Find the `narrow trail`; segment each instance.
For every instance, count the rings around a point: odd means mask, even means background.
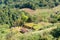
[[[59,9],[60,5],[57,5],[59,6],[49,9],[38,9],[34,10],[27,8],[20,9],[21,12],[22,10],[30,14],[31,15],[33,15],[37,13],[41,13],[45,12],[50,13],[54,13],[58,11],[60,11],[60,7]]]
[[[44,30],[32,32],[33,34],[36,33],[41,33],[46,32],[50,32],[58,27],[52,27],[50,28],[44,29]]]
[[[51,32],[53,30],[57,28],[58,27],[50,27],[52,28],[48,28],[43,30],[37,31],[26,33],[24,34],[37,34],[38,33],[43,34],[45,32]]]

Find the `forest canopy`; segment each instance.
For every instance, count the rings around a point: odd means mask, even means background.
[[[56,6],[60,5],[60,0],[0,0],[0,5],[1,7],[8,6],[10,8],[29,8],[33,9],[40,8],[52,8]]]

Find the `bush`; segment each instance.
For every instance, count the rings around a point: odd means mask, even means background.
[[[51,14],[49,19],[48,19],[50,23],[54,23],[58,22],[57,15],[55,14]]]
[[[10,33],[9,25],[6,24],[2,25],[0,23],[0,40],[6,40],[6,36],[9,32]]]
[[[60,27],[58,25],[57,29],[54,30],[50,33],[54,36],[52,37],[58,38],[60,35]]]
[[[18,33],[13,35],[14,36],[10,35],[12,36],[11,39],[11,40],[15,39],[13,40],[53,40],[54,39],[52,35],[49,34],[44,32],[46,34],[41,33],[43,34],[39,33],[33,33],[35,34],[31,33],[33,34],[30,33],[26,35],[27,34],[22,34]]]

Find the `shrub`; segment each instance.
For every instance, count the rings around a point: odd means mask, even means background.
[[[0,23],[0,40],[6,40],[6,36],[9,32],[10,33],[9,25],[6,24],[2,25]]]
[[[11,40],[15,39],[16,40],[53,40],[54,39],[52,35],[49,34],[44,32],[46,34],[41,33],[43,34],[39,33],[33,33],[35,34],[31,33],[33,34],[30,33],[26,35],[27,34],[22,34],[16,33],[18,34],[13,35]]]
[[[60,27],[58,25],[57,29],[54,30],[50,33],[54,36],[52,37],[58,38],[60,35]]]

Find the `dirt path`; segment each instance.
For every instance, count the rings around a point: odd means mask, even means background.
[[[58,27],[52,27],[50,28],[44,29],[44,30],[32,32],[33,34],[36,33],[41,33],[46,32],[50,32]]]
[[[43,30],[37,31],[26,33],[24,34],[37,34],[38,33],[43,34],[45,32],[51,32],[53,30],[57,28],[58,27],[50,27],[52,28],[48,28]]]
[[[30,14],[30,15],[34,15],[34,14],[46,12],[49,13],[54,13],[58,11],[60,11],[60,5],[57,5],[59,6],[49,9],[38,9],[34,10],[27,8],[20,9],[20,12],[22,10]]]

